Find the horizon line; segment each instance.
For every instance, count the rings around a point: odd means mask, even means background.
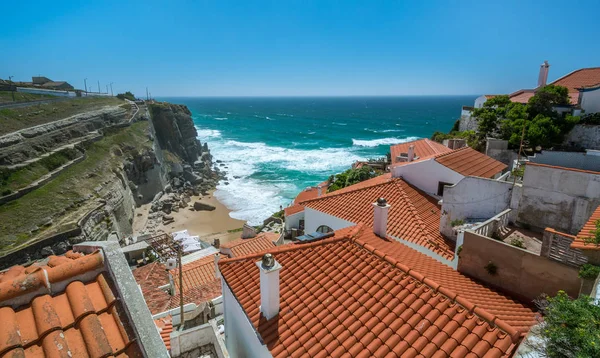
[[[470,96],[481,96],[481,94],[394,94],[390,95],[162,95],[152,96],[155,98],[349,98],[362,97],[360,98],[369,97],[447,97]]]

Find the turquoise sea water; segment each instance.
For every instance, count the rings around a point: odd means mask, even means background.
[[[227,167],[228,185],[223,182],[218,185],[215,196],[232,210],[232,216],[256,224],[283,206],[287,206],[301,189],[322,182],[330,175],[346,169],[356,160],[382,156],[389,152],[389,145],[419,138],[430,137],[435,130],[448,131],[460,114],[461,106],[472,103],[475,96],[414,96],[408,97],[282,98],[159,98],[174,103],[186,104],[192,112],[200,140],[208,143],[215,160],[222,160]]]

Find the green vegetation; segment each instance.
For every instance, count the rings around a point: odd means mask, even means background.
[[[65,170],[52,181],[38,189],[16,200],[0,206],[0,252],[12,249],[32,238],[31,230],[46,218],[51,217],[55,220],[50,230],[45,228],[34,234],[36,238],[42,235],[48,235],[52,232],[60,232],[75,227],[75,222],[90,209],[99,204],[94,200],[81,201],[82,197],[90,194],[95,195],[94,189],[103,182],[116,180],[112,172],[120,168],[123,158],[114,154],[114,149],[118,148],[126,155],[152,148],[147,136],[149,129],[147,121],[133,123],[130,127],[106,129],[104,138],[87,146],[86,150],[87,158]]]
[[[581,296],[576,299],[572,299],[563,291],[559,291],[555,297],[548,297],[544,300],[538,301],[538,305],[544,314],[544,323],[540,332],[545,342],[545,352],[548,357],[556,358],[587,357],[600,357],[600,306],[596,305],[593,299],[587,296]]]
[[[525,169],[525,165],[522,165],[517,168],[513,170],[512,170],[511,174],[513,177],[522,178],[523,178]]]
[[[284,219],[284,210],[281,210],[277,212],[272,215],[273,217],[277,218]]]
[[[453,227],[459,226],[464,224],[466,222],[462,219],[456,219],[450,222],[452,228]]]
[[[579,123],[583,124],[596,125],[600,125],[600,112],[598,112],[596,113],[588,114],[581,117],[581,119]]]
[[[596,279],[600,273],[600,267],[592,264],[585,264],[580,267],[579,274],[578,274],[580,278],[585,279]]]
[[[79,156],[81,154],[76,149],[68,148],[58,152],[54,153],[35,162],[24,167],[13,169],[0,168],[0,196],[9,194],[32,183],[36,180],[49,173]]]
[[[127,99],[133,101],[135,101],[135,96],[129,91],[127,91],[127,92],[119,94],[118,93],[116,97],[123,100],[123,99]]]
[[[477,135],[476,131],[458,131],[458,127],[455,125],[450,133],[445,133],[437,131],[432,134],[431,140],[441,143],[447,139],[453,139],[458,138],[465,139],[468,145],[473,148],[477,150],[483,150],[485,147],[485,143],[481,144]]]
[[[375,177],[383,173],[374,170],[370,167],[365,165],[359,169],[349,169],[341,173],[330,176],[329,181],[331,184],[328,189],[328,192],[331,192]]]
[[[592,230],[588,233],[592,235],[589,237],[585,237],[583,241],[587,244],[591,244],[600,245],[600,220],[595,221],[595,229]]]
[[[538,147],[549,148],[562,144],[565,135],[579,122],[579,117],[559,114],[553,107],[569,104],[568,89],[560,86],[549,85],[538,90],[534,96],[529,99],[528,104],[515,103],[511,102],[508,96],[497,96],[486,101],[482,108],[474,109],[473,114],[478,120],[478,139],[483,142],[488,136],[508,140],[510,148],[519,148],[524,127],[524,141],[527,146],[534,149]]]
[[[511,245],[522,249],[526,249],[526,247],[523,240],[517,238],[513,238],[510,242]]]
[[[227,230],[228,233],[232,233],[239,232],[243,231],[243,227],[241,228],[239,228]]]
[[[493,262],[489,261],[484,268],[488,273],[488,274],[492,275],[496,275],[497,273],[497,267]]]
[[[86,97],[82,98],[76,98],[68,100],[43,104],[34,104],[26,107],[6,109],[0,109],[0,136],[14,131],[58,120],[74,115],[101,108],[110,105],[124,105],[123,101],[114,97]]]
[[[14,96],[14,102],[24,102],[40,100],[48,99],[57,98],[57,97],[46,95],[37,94],[33,94],[18,92],[4,91],[0,91],[0,103],[8,103],[13,102],[13,94]]]

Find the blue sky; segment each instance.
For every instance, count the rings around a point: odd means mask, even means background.
[[[114,89],[120,91],[131,90],[137,95],[142,95],[147,85],[154,96],[364,95],[461,94],[504,93],[535,86],[540,63],[550,61],[550,80],[578,68],[600,66],[600,28],[597,24],[600,1],[319,1],[142,1],[75,1],[3,1],[0,10],[3,20],[0,24],[0,79],[13,75],[15,80],[30,80],[30,76],[41,74],[56,80],[66,80],[82,89],[84,77],[96,88],[98,79],[104,91],[107,83],[114,82]]]

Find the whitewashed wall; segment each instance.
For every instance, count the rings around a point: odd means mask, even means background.
[[[482,108],[484,103],[488,100],[487,99],[485,95],[481,95],[483,96],[480,96],[475,99],[474,106],[476,108]]]
[[[333,229],[333,230],[337,230],[351,226],[355,225],[357,224],[346,220],[338,218],[334,216],[327,214],[321,212],[311,208],[306,207],[304,213],[305,211],[305,233],[311,233],[316,232],[317,228],[322,225],[326,225]]]
[[[392,175],[396,178],[401,176],[409,183],[430,194],[437,195],[438,187],[439,182],[444,182],[452,184],[456,184],[465,177],[464,176],[444,166],[432,159],[429,159],[400,166],[393,168]]]
[[[440,222],[440,232],[449,237],[453,236],[452,228],[450,224],[453,220],[470,219],[488,219],[503,211],[511,206],[511,200],[513,196],[513,185],[512,183],[483,178],[473,177],[466,177],[452,187],[446,187],[444,191]],[[518,196],[513,205],[518,205],[518,197],[520,191],[514,194]]]
[[[531,165],[526,165],[523,183],[523,190],[518,212],[518,222],[527,223],[533,227],[542,229],[549,227],[571,234],[576,234],[600,203],[600,174],[593,174],[564,169],[543,167]]]
[[[304,219],[304,211],[303,211],[285,217],[285,228],[286,230],[290,230],[293,228],[298,228],[299,226],[299,221],[303,219]]]
[[[587,114],[600,112],[600,88],[583,92],[581,100],[581,107],[585,112]]]
[[[225,344],[230,357],[234,358],[251,357],[272,357],[267,347],[260,342],[256,331],[250,322],[239,303],[235,298],[227,285],[222,279],[222,285],[224,308]]]

